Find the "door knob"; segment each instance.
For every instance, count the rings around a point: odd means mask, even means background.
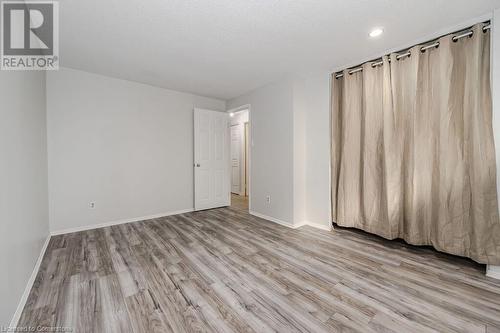
[[[200,167],[200,164],[198,163],[197,162],[196,167]]]

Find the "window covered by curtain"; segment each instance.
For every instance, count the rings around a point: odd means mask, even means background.
[[[422,44],[412,48],[409,56],[397,60],[397,54],[386,55],[378,67],[366,62],[362,71],[350,74],[345,70],[342,78],[332,77],[332,192],[333,218],[337,225],[362,229],[389,239],[401,238],[414,245],[431,245],[443,252],[469,257],[478,262],[496,265],[500,265],[500,227],[496,185],[495,153],[493,140],[490,80],[490,32],[482,30],[483,24],[474,26],[472,36],[453,41],[453,34],[439,38],[439,47],[421,51]]]

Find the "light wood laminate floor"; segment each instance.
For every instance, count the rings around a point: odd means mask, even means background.
[[[73,328],[73,332],[333,332],[349,331],[370,332],[498,332],[500,328],[500,281],[484,277],[484,267],[467,260],[441,254],[431,249],[412,247],[399,242],[392,242],[352,230],[323,231],[307,227],[294,230],[257,218],[236,208],[223,208],[156,219],[52,237],[39,272],[18,326],[59,326]]]
[[[249,199],[247,196],[243,196],[235,194],[231,194],[231,207],[235,209],[248,212],[249,208]]]

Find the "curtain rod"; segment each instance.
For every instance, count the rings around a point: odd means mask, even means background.
[[[455,42],[460,39],[465,37],[469,37],[473,35],[473,31],[469,30],[451,38]],[[425,52],[428,49],[435,48],[439,47],[439,41],[430,44],[422,47],[420,49],[421,52]],[[348,74],[352,74],[363,70],[363,67],[356,67],[349,71],[348,70]],[[410,51],[405,52],[405,53],[397,55],[396,58],[398,60],[405,57],[410,56]],[[485,32],[491,29],[491,23],[486,22],[482,29],[484,33]],[[371,64],[372,68],[383,64],[383,61],[378,61]],[[335,78],[338,79],[344,76],[343,72],[335,75]],[[390,63],[390,58],[389,61]]]

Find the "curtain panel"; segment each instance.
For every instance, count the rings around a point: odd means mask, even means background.
[[[439,47],[421,52],[421,44],[410,49],[411,56],[397,60],[397,53],[384,56],[382,65],[373,67],[371,63],[365,63],[361,72],[349,74],[347,69],[339,80],[332,76],[332,169],[332,217],[339,226],[358,228],[388,239],[401,238],[413,245],[431,245],[440,251],[471,258],[480,263],[500,265],[500,227],[496,183],[496,170],[492,123],[492,106],[490,84],[490,32],[482,30],[483,23],[473,27],[473,35],[453,42],[453,34],[439,38]]]

